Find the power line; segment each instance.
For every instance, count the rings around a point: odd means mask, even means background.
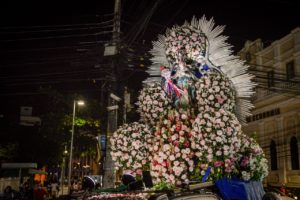
[[[69,35],[55,36],[41,37],[25,38],[14,39],[2,40],[0,42],[7,42],[22,41],[39,40],[57,39],[62,38],[66,38],[81,37],[94,36],[103,35],[111,33],[113,33],[113,31],[101,31],[103,32],[99,32],[91,34],[77,34]]]
[[[56,50],[61,49],[73,49],[85,47],[95,47],[95,44],[78,44],[80,45],[67,46],[53,47],[37,48],[20,49],[10,50],[6,50],[0,51],[0,53],[8,53],[23,52],[40,51]],[[98,44],[102,44],[108,42],[106,41],[97,41]]]
[[[110,20],[98,23],[88,23],[74,24],[70,24],[56,25],[52,25],[36,26],[16,26],[4,27],[0,27],[0,30],[18,29],[28,29],[45,28],[58,28],[65,27],[88,26],[97,26],[105,24],[111,23],[113,22],[113,18],[112,20]]]
[[[35,95],[48,94],[45,92],[14,92],[12,93],[0,93],[0,96],[20,96]],[[104,89],[105,90],[107,89],[105,88],[99,89],[95,88],[97,89],[80,89],[72,90],[68,89],[66,90],[62,89],[60,90],[64,91],[68,93],[72,93],[82,91],[84,92],[89,91],[100,91]]]
[[[4,79],[7,78],[11,80],[12,78],[16,78],[33,77],[40,77],[52,75],[53,76],[69,74],[75,74],[85,72],[89,72],[86,68],[85,70],[81,70],[68,72],[64,72],[46,73],[36,74],[24,75],[12,76],[0,77],[0,79]],[[92,72],[96,72],[100,70],[98,69],[94,69],[90,70]],[[110,66],[110,64],[101,64],[101,66]]]
[[[4,32],[0,32],[0,34],[20,34],[37,33],[43,33],[56,32],[71,31],[88,30],[103,29],[107,28],[111,28],[114,26],[110,25],[105,25],[107,26],[97,27],[93,27],[77,28],[70,28],[58,29],[38,30],[22,31],[14,31]]]

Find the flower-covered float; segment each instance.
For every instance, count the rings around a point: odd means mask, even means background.
[[[168,188],[175,188],[195,182],[213,182],[219,189],[223,199],[261,199],[263,194],[261,181],[268,175],[267,161],[261,148],[256,141],[242,133],[241,125],[245,124],[245,118],[250,115],[250,109],[253,107],[249,99],[253,93],[254,84],[251,80],[253,77],[247,73],[248,66],[232,55],[231,47],[226,41],[227,37],[221,36],[224,26],[215,26],[213,20],[203,17],[199,20],[193,18],[191,23],[185,23],[181,26],[175,26],[171,29],[167,30],[165,35],[160,35],[157,41],[153,42],[153,47],[151,51],[153,64],[148,71],[150,76],[145,82],[145,86],[140,93],[138,102],[141,121],[123,125],[113,135],[110,139],[111,145],[111,155],[115,163],[116,169],[132,170],[133,174],[140,174],[144,170],[150,170],[155,189],[163,185]],[[232,190],[233,186],[239,189],[239,193]]]

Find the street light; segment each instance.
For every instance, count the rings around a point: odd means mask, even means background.
[[[78,104],[80,106],[84,105],[84,101],[78,100],[74,100],[73,107],[73,111],[72,128],[71,139],[70,150],[69,163],[68,180],[68,190],[70,195],[71,189],[71,179],[72,167],[73,145],[74,132],[75,118],[76,104]]]

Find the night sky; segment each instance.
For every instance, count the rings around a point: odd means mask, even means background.
[[[93,93],[93,85],[98,80],[106,76],[103,70],[109,62],[103,55],[103,44],[111,39],[111,34],[100,34],[110,30],[114,0],[106,1],[95,1],[1,1],[0,6],[0,88],[2,97],[16,98],[25,95],[35,94],[38,88],[56,85],[71,92],[76,91],[89,91]],[[296,0],[254,0],[250,1],[184,0],[122,0],[121,28],[123,41],[136,51],[132,53],[137,57],[142,56],[151,48],[151,41],[155,40],[158,34],[163,34],[167,27],[171,27],[176,24],[180,25],[186,20],[190,21],[193,15],[200,18],[204,15],[208,18],[213,17],[217,25],[226,25],[224,34],[229,37],[229,41],[237,52],[242,47],[246,40],[254,40],[261,37],[266,45],[286,35],[300,24],[300,7]],[[136,82],[141,82],[145,76],[134,75],[127,76],[127,84],[132,77],[141,78]],[[139,65],[138,61],[134,61],[133,65]],[[127,56],[125,51],[123,58]]]
[[[208,18],[213,17],[218,25],[226,25],[226,29],[225,34],[229,36],[231,43],[239,49],[246,39],[254,39],[261,37],[265,40],[273,41],[285,35],[300,24],[300,6],[298,2],[293,0],[268,0],[236,1],[226,1],[210,0],[206,1],[192,0],[159,0],[159,2],[144,33],[145,39],[155,39],[157,32],[163,33],[165,26],[169,27],[175,24],[182,24],[185,20],[189,20],[194,16],[200,17],[205,14]],[[13,1],[1,2],[0,12],[1,18],[1,27],[49,25],[85,23],[100,21],[103,14],[109,14],[113,12],[113,6],[114,0],[108,1],[63,1]],[[156,1],[150,0],[122,0],[122,26],[129,26],[126,22],[133,24],[144,14],[150,11]]]

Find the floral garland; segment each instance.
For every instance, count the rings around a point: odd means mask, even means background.
[[[111,154],[112,158],[115,162],[115,168],[117,169],[121,167],[125,170],[128,169],[134,172],[141,171],[143,167],[149,164],[149,149],[152,144],[153,137],[151,133],[146,125],[135,122],[130,124],[125,124],[119,128],[116,132],[115,131],[110,139],[111,147]]]
[[[223,109],[217,110],[209,106],[205,106],[205,110],[199,113],[193,124],[193,129],[191,132],[192,135],[191,140],[191,148],[195,153],[195,157],[197,161],[195,170],[193,173],[193,178],[196,179],[201,180],[206,173],[206,169],[210,168],[210,172],[208,180],[215,180],[219,178],[225,177],[236,171],[235,162],[239,158],[237,153],[239,150],[241,144],[238,136],[241,134],[241,126],[235,116],[229,112]]]
[[[252,138],[246,135],[242,135],[241,138],[241,145],[242,143],[240,150],[240,158],[236,164],[239,170],[239,174],[236,175],[246,181],[251,180],[262,181],[268,174],[268,162],[264,154],[262,149],[256,141]]]
[[[133,200],[131,199],[140,200],[148,199],[149,195],[150,194],[144,193],[102,193],[98,194],[95,194],[90,196],[90,197],[84,199],[87,200],[109,200],[114,199],[119,200],[117,199],[128,200]]]
[[[156,125],[154,124],[162,117],[167,115],[168,108],[169,110],[170,108],[170,101],[162,89],[159,83],[155,83],[153,84],[148,86],[142,89],[138,98],[138,102],[139,108],[138,113],[139,111],[142,121],[143,121],[152,125]]]
[[[199,111],[201,112],[206,109],[205,108],[206,105],[219,109],[222,108],[232,112],[234,111],[235,103],[235,94],[232,85],[229,80],[229,79],[220,73],[215,71],[209,71],[206,76],[204,76],[200,79],[199,79],[195,85],[196,91],[196,97]]]

